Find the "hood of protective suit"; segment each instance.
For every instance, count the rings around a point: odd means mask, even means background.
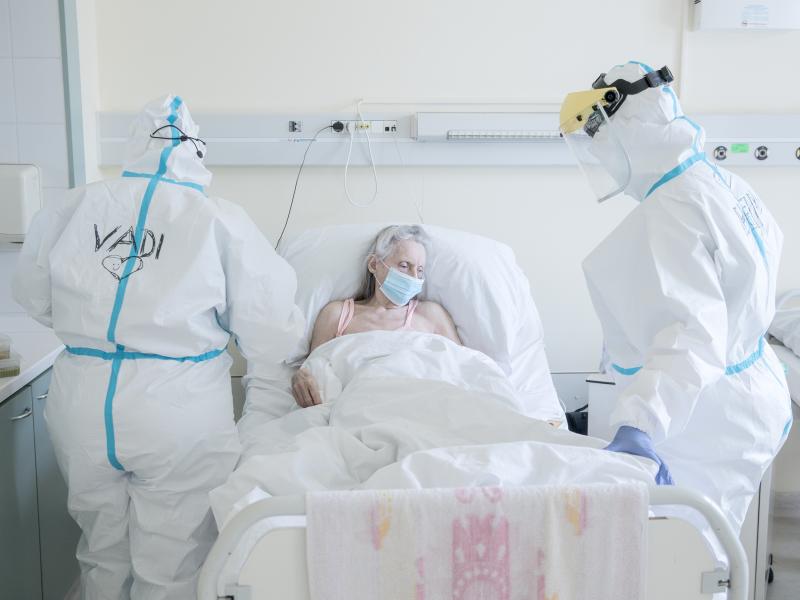
[[[198,137],[199,128],[192,118],[187,106],[179,96],[166,95],[148,103],[132,124],[126,148],[126,156],[123,168],[125,171],[150,175],[157,174],[165,178],[194,183],[204,187],[211,183],[212,173],[202,164],[207,152],[204,144],[197,142],[197,146],[203,154],[202,158],[197,155],[197,151],[191,140],[180,142],[181,132],[173,127],[164,127],[156,135],[172,139],[153,139],[149,135],[165,125],[173,124],[189,136]]]
[[[685,117],[675,93],[668,84],[657,88],[648,89],[638,94],[628,96],[610,120],[617,138],[622,144],[630,161],[631,177],[625,193],[641,201],[657,186],[685,169],[699,159],[704,147],[705,133],[701,127]],[[631,62],[613,68],[604,76],[608,85],[621,78],[631,82],[637,81],[653,69],[641,63]],[[607,132],[600,128],[593,142],[592,153],[600,158],[604,153],[603,145],[611,143]],[[605,166],[614,177],[614,166],[610,164]],[[609,156],[614,154],[609,147]]]

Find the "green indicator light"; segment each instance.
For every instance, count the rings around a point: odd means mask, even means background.
[[[731,145],[730,149],[732,153],[749,153],[749,144],[743,143],[736,143]]]

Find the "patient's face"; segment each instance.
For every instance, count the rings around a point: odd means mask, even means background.
[[[374,266],[375,272],[379,281],[383,281],[388,271],[388,267],[392,267],[407,275],[421,279],[424,279],[425,275],[426,252],[424,246],[412,240],[401,240],[395,244],[392,252],[383,262],[386,266],[379,261],[376,261]]]

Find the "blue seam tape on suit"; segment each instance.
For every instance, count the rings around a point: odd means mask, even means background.
[[[158,179],[158,181],[191,188],[206,194],[203,186],[194,182],[184,181],[180,181],[160,176],[157,174],[143,173],[128,171],[123,171],[121,176],[127,178],[135,178]]]
[[[697,123],[684,115],[678,115],[678,102],[676,94],[669,85],[664,85],[661,89],[665,93],[671,97],[673,106],[673,120],[681,119],[687,121],[695,130],[695,134],[693,144],[694,154],[666,173],[655,183],[651,187],[644,197],[646,198],[654,192],[658,188],[680,175],[699,160],[705,160],[705,154],[699,146],[699,136],[701,128]],[[628,61],[628,64],[635,64],[643,68],[647,74],[655,71],[652,67],[644,63],[637,61]]]
[[[652,194],[658,188],[681,174],[698,161],[701,160],[711,167],[722,183],[730,189],[730,183],[725,181],[717,167],[709,161],[699,145],[699,140],[701,128],[696,122],[684,115],[678,116],[677,112],[678,101],[675,92],[668,84],[661,89],[671,97],[673,105],[673,120],[681,119],[686,120],[696,131],[693,145],[695,153],[663,176],[652,186],[645,196],[645,198]],[[752,234],[761,255],[768,269],[769,265],[763,241],[760,235],[750,220],[746,217]],[[643,68],[647,74],[654,71],[653,67],[638,61],[629,61],[629,64],[636,64]]]
[[[122,360],[116,359],[112,361],[110,377],[105,400],[104,418],[106,431],[107,451],[107,457],[111,466],[119,470],[124,470],[116,455],[115,437],[114,432],[113,413],[111,409],[116,390],[119,372]]]
[[[687,170],[693,165],[699,161],[703,160],[706,156],[704,152],[697,152],[666,173],[656,182],[652,186],[646,194],[645,198],[649,197],[657,189],[671,180],[677,177]]]
[[[113,418],[113,401],[116,390],[120,367],[122,363],[122,357],[114,357],[112,361],[111,370],[104,407],[104,416],[106,432],[107,454],[109,462],[113,467],[119,470],[126,470],[117,458]],[[181,142],[176,137],[170,145],[163,149],[160,156],[158,169],[155,175],[150,178],[142,200],[134,235],[134,239],[141,239],[150,205],[153,195],[157,186],[167,169],[167,161],[173,149]],[[129,278],[135,262],[127,259],[123,273],[119,281],[114,303],[108,325],[107,336],[108,341],[116,344],[116,329],[120,312],[123,304]],[[175,97],[170,106],[170,113],[166,121],[171,124],[177,120],[177,109],[182,103],[181,97]],[[128,258],[133,258],[138,250],[135,245],[131,245],[131,249]],[[117,344],[117,353],[125,353],[124,346]]]
[[[743,372],[762,358],[764,349],[764,339],[762,336],[759,340],[758,349],[742,362],[725,367],[725,375],[733,375]],[[625,376],[632,376],[639,372],[643,367],[639,366],[626,368],[614,363],[610,366],[618,373]]]
[[[159,360],[181,362],[193,362],[198,363],[213,359],[222,354],[226,349],[222,348],[192,356],[174,357],[150,353],[146,353],[118,350],[114,352],[108,352],[93,348],[81,347],[73,347],[67,346],[66,350],[71,354],[79,356],[85,356],[99,358],[105,360]]]

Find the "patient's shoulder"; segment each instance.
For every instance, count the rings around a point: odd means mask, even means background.
[[[445,316],[449,317],[450,316],[447,310],[440,304],[434,301],[427,300],[419,302],[416,311],[432,319],[440,318]]]
[[[334,319],[338,321],[340,315],[345,301],[343,300],[334,300],[325,305],[320,312],[317,318],[317,321],[323,320],[325,321],[334,320]]]
[[[436,302],[432,301],[421,301],[416,310],[434,325],[434,332],[444,336],[459,344],[462,343],[460,338],[457,332],[456,327],[450,314],[443,306]]]
[[[339,317],[343,305],[343,301],[332,301],[322,308],[316,319],[313,331],[310,349],[312,351],[317,347],[335,337],[337,332]]]

